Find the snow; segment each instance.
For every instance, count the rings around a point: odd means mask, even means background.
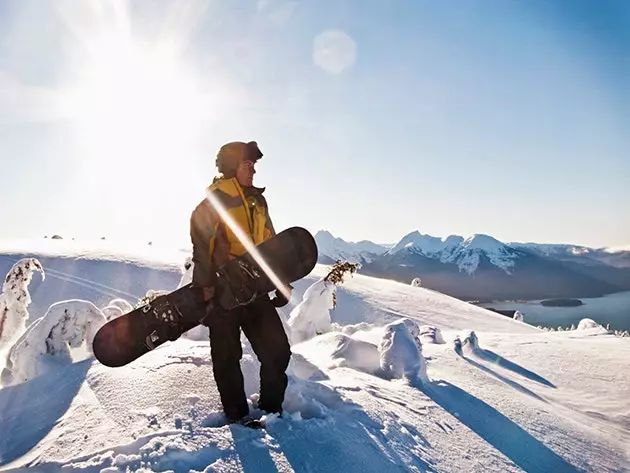
[[[225,423],[214,381],[207,337],[169,342],[125,367],[110,369],[95,361],[85,343],[91,336],[85,322],[105,317],[102,308],[119,306],[108,293],[146,294],[148,290],[174,290],[183,274],[142,258],[123,259],[112,250],[109,256],[98,261],[85,250],[89,265],[77,264],[65,279],[47,278],[31,291],[30,319],[36,319],[20,338],[34,340],[30,353],[50,362],[27,380],[18,379],[0,388],[0,469],[4,471],[80,472],[345,471],[350,472],[497,471],[586,471],[609,472],[629,471],[630,461],[630,374],[625,367],[630,356],[630,341],[594,327],[562,332],[544,331],[431,290],[356,274],[335,288],[336,306],[332,309],[331,288],[321,283],[329,268],[319,264],[309,276],[296,283],[291,303],[280,312],[302,336],[293,342],[283,416],[267,416],[253,408],[258,391],[260,365],[244,337],[242,365],[252,413],[265,419],[266,429],[254,430]],[[75,301],[63,300],[38,315],[31,308],[78,277],[84,285],[71,284],[78,293]],[[156,284],[141,291],[127,278],[115,278],[122,270],[131,275],[149,264]],[[73,357],[54,364],[57,357],[41,352],[41,341],[53,332],[55,352],[65,346]],[[43,262],[43,270],[64,264],[65,253]],[[72,316],[63,318],[64,308],[73,308]],[[306,322],[315,320],[315,330]],[[38,364],[30,360],[24,367]]]

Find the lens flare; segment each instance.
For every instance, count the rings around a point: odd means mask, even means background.
[[[276,287],[284,296],[289,301],[291,294],[288,288],[280,279],[273,270],[267,263],[249,237],[240,227],[222,204],[211,192],[206,192],[207,199],[222,219],[247,250]]]

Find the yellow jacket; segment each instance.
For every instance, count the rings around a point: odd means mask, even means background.
[[[239,234],[254,244],[259,244],[275,235],[275,231],[269,214],[266,200],[263,195],[264,189],[255,187],[243,188],[235,178],[217,178],[207,189],[208,197],[199,204],[192,213],[190,221],[190,234],[193,246],[193,283],[202,286],[212,286],[214,279],[214,269],[233,258],[243,255],[247,250],[236,234]]]

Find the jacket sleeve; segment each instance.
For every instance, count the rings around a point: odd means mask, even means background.
[[[190,222],[190,235],[193,249],[192,260],[194,264],[192,281],[195,286],[212,286],[214,283],[215,276],[211,261],[218,223],[218,218],[208,202],[205,200],[195,208],[191,215]]]

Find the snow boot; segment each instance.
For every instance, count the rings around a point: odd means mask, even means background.
[[[246,416],[238,420],[230,421],[231,424],[238,424],[250,428],[255,429],[259,429],[264,428],[264,424],[261,420],[253,418],[250,416]]]

